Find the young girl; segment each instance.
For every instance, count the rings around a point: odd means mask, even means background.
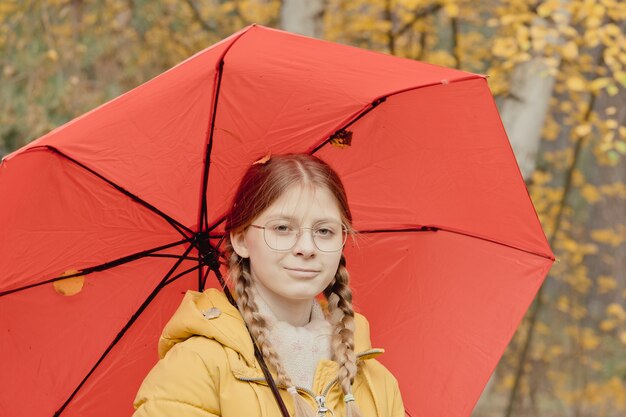
[[[368,321],[353,310],[351,290],[343,250],[348,235],[352,234],[351,217],[344,188],[337,174],[325,163],[316,157],[304,154],[272,156],[267,162],[253,164],[244,175],[227,218],[225,255],[229,262],[229,274],[237,305],[233,306],[221,291],[209,289],[201,293],[189,291],[163,332],[159,345],[160,360],[144,380],[135,400],[135,417],[175,416],[180,417],[279,417],[280,409],[254,354],[254,339],[270,370],[290,416],[404,417],[404,409],[396,378],[375,359],[384,350],[371,348]]]

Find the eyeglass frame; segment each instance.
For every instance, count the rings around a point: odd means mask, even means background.
[[[307,229],[311,231],[316,228],[312,227],[299,227],[298,233],[296,235],[296,239],[291,247],[286,249],[276,249],[270,246],[266,239],[265,232],[268,224],[274,220],[270,220],[263,226],[252,224],[248,226],[263,230],[264,241],[268,247],[272,250],[276,251],[283,252],[289,251],[295,247],[298,241],[302,234],[302,229]],[[341,247],[339,249],[331,251],[327,251],[320,249],[314,237],[311,232],[311,237],[314,244],[317,249],[322,252],[327,253],[332,253],[337,252],[343,250],[344,245],[347,241],[348,232],[348,228],[342,221],[341,223],[342,231],[344,231],[344,236]]]

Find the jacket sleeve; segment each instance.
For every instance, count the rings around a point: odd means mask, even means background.
[[[219,390],[218,382],[214,381],[210,369],[194,349],[184,342],[176,345],[157,363],[145,378],[138,392],[134,402],[135,412],[132,417],[220,417],[218,394]]]

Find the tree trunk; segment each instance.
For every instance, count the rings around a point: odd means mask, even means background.
[[[322,38],[324,33],[323,22],[325,4],[325,0],[283,0],[280,15],[280,25],[283,30],[317,38]]]
[[[524,179],[527,183],[534,170],[543,126],[549,107],[549,102],[553,92],[554,77],[548,74],[548,69],[541,58],[535,58],[518,66],[514,71],[509,95],[500,104],[500,114]]]

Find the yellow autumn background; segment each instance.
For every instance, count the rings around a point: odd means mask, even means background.
[[[519,416],[617,417],[626,415],[626,104],[626,2],[618,0],[308,0],[115,0],[89,1],[81,0],[0,1],[0,157],[54,128],[144,82],[186,58],[251,23],[292,30],[324,39],[487,75],[534,205],[557,259],[544,284],[497,367],[472,415],[476,417]]]

